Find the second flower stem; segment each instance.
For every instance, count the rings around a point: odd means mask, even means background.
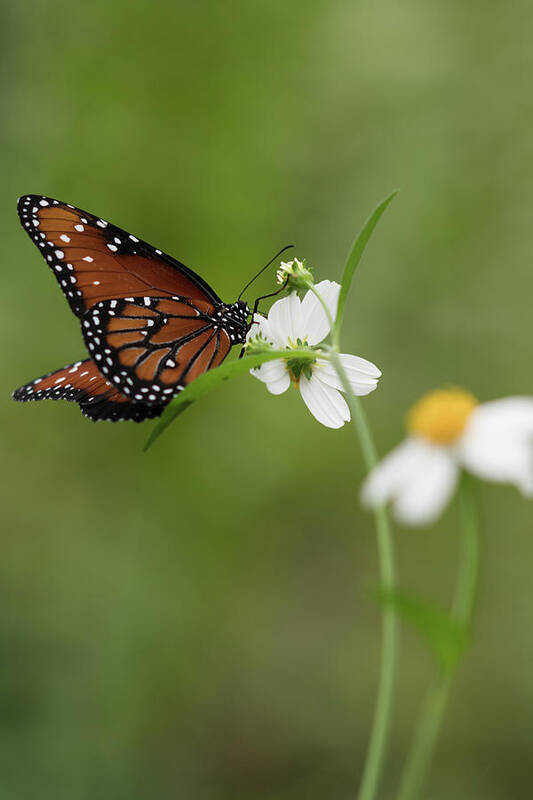
[[[424,703],[401,781],[398,800],[416,800],[419,796],[428,772],[443,721],[455,672],[455,666],[445,670],[441,668],[433,686],[429,690]],[[462,526],[458,577],[450,617],[468,633],[470,632],[476,597],[479,567],[479,542],[477,510],[474,494],[473,478],[464,474],[461,485],[460,495]]]

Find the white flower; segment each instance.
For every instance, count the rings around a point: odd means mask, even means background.
[[[338,428],[351,418],[348,406],[340,392],[342,386],[334,369],[328,359],[317,355],[315,362],[291,359],[290,350],[319,344],[330,332],[330,325],[324,309],[313,292],[308,291],[302,301],[295,292],[273,303],[267,318],[257,314],[248,335],[247,340],[253,339],[259,335],[277,349],[288,349],[287,358],[270,361],[251,371],[252,375],[266,384],[268,390],[273,394],[281,394],[288,389],[292,380],[300,391],[305,404],[318,421],[329,428]],[[376,388],[381,372],[373,363],[354,355],[340,354],[340,358],[354,395],[367,395]],[[340,288],[339,284],[325,280],[316,285],[316,289],[324,300],[333,319],[335,317]]]
[[[479,405],[473,396],[459,388],[434,391],[420,400],[411,410],[407,419],[409,436],[380,462],[364,482],[361,494],[362,504],[375,507],[391,501],[397,521],[410,525],[423,525],[431,523],[439,516],[455,489],[462,468],[480,478],[496,482],[513,484],[527,496],[533,496],[533,397],[511,397]]]

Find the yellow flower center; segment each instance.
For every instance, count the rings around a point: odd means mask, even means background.
[[[436,443],[443,444],[449,444],[455,440],[461,435],[472,412],[477,405],[477,401],[473,395],[466,391],[458,388],[451,388],[442,390],[436,390],[422,397],[409,411],[407,417],[407,427],[409,432],[426,438]]]

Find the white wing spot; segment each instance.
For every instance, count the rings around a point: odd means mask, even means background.
[[[69,236],[65,234],[61,234],[59,238],[63,241],[67,243],[68,243],[71,241]]]
[[[116,245],[109,243],[107,243],[107,246],[111,251],[116,252],[117,250],[117,249]]]
[[[75,224],[74,227],[75,230],[79,232],[83,232],[84,230],[84,226],[81,224]]]
[[[83,259],[84,261],[89,262],[93,262],[94,259],[93,258],[89,256],[85,256]]]
[[[93,285],[100,285],[100,281],[93,281]]]

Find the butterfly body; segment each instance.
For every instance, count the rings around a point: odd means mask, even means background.
[[[249,328],[249,308],[242,300],[226,305],[203,278],[167,254],[104,220],[75,207],[44,196],[28,195],[20,198],[18,207],[21,223],[51,268],[74,314],[80,319],[82,333],[90,358],[39,378],[17,390],[13,398],[22,401],[49,398],[76,401],[85,415],[93,419],[131,419],[138,421],[159,415],[172,397],[202,373],[221,364],[233,345],[244,342]]]

